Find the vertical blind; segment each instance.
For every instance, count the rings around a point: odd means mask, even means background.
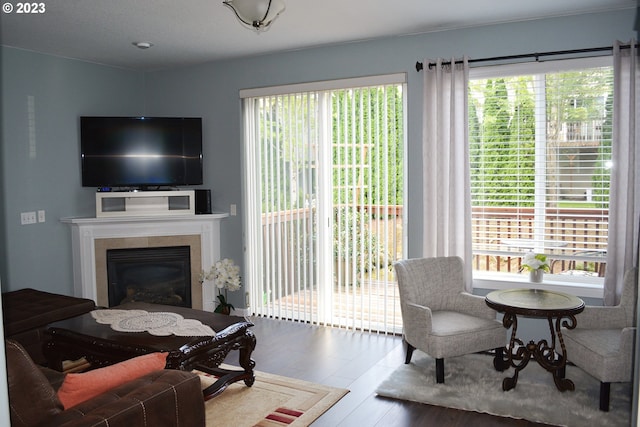
[[[613,86],[611,65],[585,67],[580,61],[568,61],[566,66],[557,71],[558,63],[541,66],[535,63],[535,72],[520,64],[516,73],[500,73],[500,67],[493,67],[494,75],[485,70],[481,77],[471,77],[469,84],[469,137],[470,145],[474,270],[494,272],[518,272],[522,266],[522,257],[527,252],[547,254],[553,274],[576,274],[602,277],[604,273],[607,242],[609,180],[611,164],[611,135]]]
[[[371,331],[398,332],[401,326],[397,287],[391,263],[403,256],[402,228],[404,128],[404,83],[390,83],[382,85],[363,86],[248,97],[244,99],[245,123],[245,148],[247,224],[245,275],[249,290],[250,310],[256,314]]]

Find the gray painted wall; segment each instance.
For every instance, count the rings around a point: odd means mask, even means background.
[[[9,48],[2,48],[2,164],[2,211],[0,218],[5,229],[0,241],[4,263],[0,263],[3,291],[29,287],[68,294],[72,293],[72,266],[69,230],[57,221],[60,217],[94,215],[94,191],[80,187],[78,120],[79,115],[178,115],[203,117],[205,148],[205,188],[212,188],[214,210],[228,212],[231,203],[238,205],[238,216],[225,219],[222,226],[222,255],[240,261],[242,257],[241,140],[241,114],[238,90],[246,88],[389,73],[406,72],[408,77],[408,214],[409,256],[421,253],[421,182],[422,74],[415,71],[415,62],[427,58],[468,55],[472,58],[557,50],[609,46],[617,39],[627,41],[633,37],[634,9],[625,11],[541,20],[377,40],[216,62],[203,65],[145,74]],[[46,209],[47,223],[24,226],[19,225],[20,212]],[[35,108],[35,158],[29,156],[28,100],[32,95]],[[235,307],[244,307],[242,293],[235,293],[229,296]]]
[[[94,191],[80,186],[79,127],[79,115],[132,115],[144,113],[144,74],[10,48],[2,48],[2,55],[2,195],[2,213],[4,234],[1,247],[3,251],[2,280],[3,291],[28,287],[65,294],[73,294],[70,230],[58,221],[63,216],[95,215]],[[30,225],[20,225],[20,212],[46,210],[46,222]]]

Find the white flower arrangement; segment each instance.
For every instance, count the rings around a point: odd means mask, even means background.
[[[212,281],[215,286],[220,290],[225,289],[233,292],[239,290],[241,287],[240,268],[231,259],[225,258],[225,259],[217,261],[208,272],[203,271],[200,276],[201,282]]]
[[[549,265],[547,261],[547,256],[543,254],[537,254],[530,252],[524,256],[522,265],[524,269],[531,270],[529,271],[538,270],[549,271]]]
[[[212,281],[214,285],[218,288],[218,293],[217,298],[219,302],[214,311],[214,312],[219,313],[229,314],[231,310],[235,310],[234,306],[227,301],[227,291],[235,291],[239,290],[241,286],[240,269],[231,259],[226,258],[216,262],[208,272],[202,271],[200,275],[200,283]],[[221,293],[224,288],[224,295]]]

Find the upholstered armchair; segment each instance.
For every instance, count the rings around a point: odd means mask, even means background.
[[[633,353],[635,345],[637,287],[638,269],[634,268],[629,270],[625,273],[623,290],[620,303],[616,306],[587,306],[583,312],[576,317],[577,325],[575,329],[564,329],[563,333],[567,359],[587,373],[600,381],[600,410],[609,411],[610,387],[611,382],[632,382],[633,360]]]
[[[496,318],[496,312],[487,306],[483,297],[472,295],[464,290],[463,261],[458,257],[438,257],[401,260],[394,265],[398,281],[402,315],[404,328],[403,332],[407,347],[405,363],[410,363],[413,352],[416,348],[426,353],[436,359],[436,383],[444,383],[444,358],[453,357],[492,349],[496,349],[496,360],[501,359],[506,340],[506,332],[501,323]]]

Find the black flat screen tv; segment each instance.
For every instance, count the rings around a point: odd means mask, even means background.
[[[202,149],[202,129],[201,118],[155,117],[98,117],[81,116],[80,123],[82,186],[113,189],[157,189],[176,186],[199,185],[203,182]]]

